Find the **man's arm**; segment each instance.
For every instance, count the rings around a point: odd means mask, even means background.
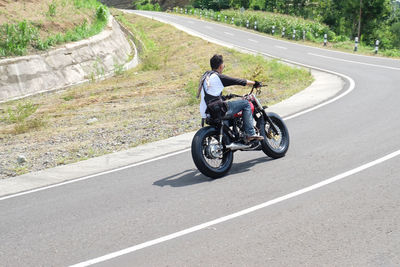
[[[251,86],[255,84],[255,82],[253,81],[243,79],[235,78],[230,77],[222,74],[220,74],[218,75],[224,87],[235,85],[240,85],[242,86],[251,85]]]

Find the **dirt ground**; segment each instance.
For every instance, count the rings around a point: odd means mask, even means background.
[[[20,0],[16,1],[6,0],[0,0],[0,25],[7,23],[12,24],[20,22],[21,20],[25,20],[31,22],[39,28],[41,37],[45,37],[57,33],[62,33],[69,29],[71,29],[80,24],[85,20],[91,21],[94,14],[93,10],[80,9],[76,9],[72,0]],[[52,3],[55,5],[55,16],[49,16],[49,10]]]

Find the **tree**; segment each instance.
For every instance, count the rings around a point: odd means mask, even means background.
[[[248,7],[249,9],[250,4],[250,0],[230,0],[230,6],[235,8],[239,8],[243,7],[247,9]]]

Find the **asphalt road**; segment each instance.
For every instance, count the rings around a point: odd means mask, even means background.
[[[314,111],[286,121],[291,135],[291,146],[286,157],[278,160],[270,160],[261,152],[235,153],[234,165],[229,175],[219,180],[210,180],[199,173],[192,162],[190,152],[184,152],[173,156],[83,181],[0,201],[0,266],[64,266],[80,263],[106,255],[98,265],[107,266],[294,266],[300,265],[352,266],[398,266],[400,262],[400,153],[400,61],[341,53],[281,41],[212,23],[164,14],[153,14],[214,39],[296,62],[344,74],[355,81],[355,89],[341,99]],[[229,219],[225,217],[325,181],[330,178],[340,178],[333,182],[266,205],[258,210]],[[227,219],[185,234],[180,231],[223,217]],[[180,232],[172,239],[168,240],[168,235]],[[144,242],[158,240],[153,244]],[[122,250],[130,247],[132,252]],[[144,243],[143,248],[135,246]]]

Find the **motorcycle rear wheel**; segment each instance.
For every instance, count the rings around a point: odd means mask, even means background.
[[[216,128],[209,126],[211,127],[205,127],[199,130],[195,135],[192,141],[191,151],[193,160],[196,166],[201,173],[211,178],[215,179],[223,177],[229,171],[232,166],[233,160],[233,152],[229,150],[225,150],[218,143],[219,134]]]
[[[270,157],[275,159],[279,158],[284,157],[289,147],[290,140],[289,139],[289,133],[287,128],[284,122],[281,117],[277,114],[272,112],[267,114],[269,116],[275,127],[278,131],[278,135],[274,135],[270,129],[269,124],[265,122],[263,126],[260,129],[260,134],[265,138],[262,142],[262,149],[264,153]]]

